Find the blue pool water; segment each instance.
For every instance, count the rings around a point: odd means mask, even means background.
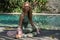
[[[39,25],[43,25],[54,26],[59,27],[60,25],[60,16],[56,15],[58,16],[53,15],[55,16],[49,15],[51,16],[46,15],[42,16],[44,15],[33,15],[33,19],[32,17],[33,21],[33,22],[37,23]],[[20,15],[14,14],[16,15],[8,14],[0,14],[0,26],[9,26],[7,25],[13,26],[14,25],[18,25],[19,21],[19,19]]]

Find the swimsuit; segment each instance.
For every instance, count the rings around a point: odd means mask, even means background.
[[[23,22],[28,22],[28,15],[27,15],[25,16],[24,17]]]
[[[24,16],[24,17],[22,25],[26,28],[29,22],[28,17],[28,15]]]

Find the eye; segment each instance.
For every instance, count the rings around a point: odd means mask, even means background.
[[[29,8],[29,6],[25,6],[25,8]]]

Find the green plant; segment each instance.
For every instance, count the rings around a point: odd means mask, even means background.
[[[0,12],[21,12],[22,10],[22,6],[24,2],[28,1],[32,4],[36,1],[34,0],[2,0],[4,1],[0,0]],[[37,7],[36,7],[32,10],[35,12],[41,12],[46,9],[46,6],[45,6],[47,2],[47,0],[35,0],[38,2]],[[32,5],[32,7],[33,7],[33,6]]]

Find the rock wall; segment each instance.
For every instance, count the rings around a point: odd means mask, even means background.
[[[50,12],[53,13],[60,13],[60,0],[48,0],[48,2],[46,5],[48,10],[49,9]]]

